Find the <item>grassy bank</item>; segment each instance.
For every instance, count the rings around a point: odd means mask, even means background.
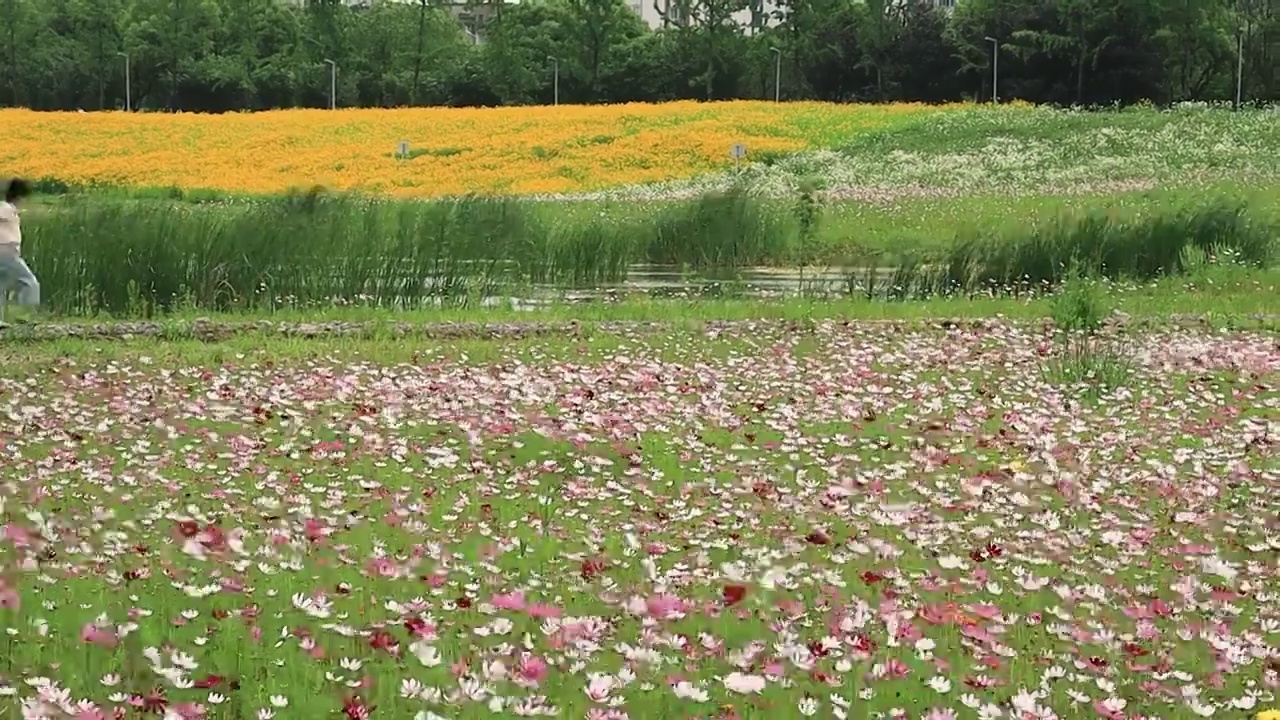
[[[1150,193],[1109,204],[1052,206],[1041,216],[986,224],[959,224],[934,242],[913,244],[889,234],[889,225],[862,229],[866,233],[882,232],[873,243],[828,228],[828,209],[811,195],[800,194],[789,203],[759,199],[742,190],[662,203],[642,213],[626,205],[600,205],[587,212],[510,199],[468,199],[427,202],[378,201],[347,196],[301,195],[249,202],[191,204],[75,198],[29,213],[26,252],[42,283],[47,304],[61,314],[153,314],[190,306],[204,311],[261,310],[351,302],[407,308],[531,289],[601,287],[620,283],[635,262],[676,266],[727,279],[738,269],[760,265],[848,266],[843,291],[877,299],[1036,289],[1059,282],[1069,266],[1103,277],[1149,280],[1219,256],[1246,267],[1268,267],[1274,259],[1280,212],[1265,194],[1226,190]]]
[[[217,313],[182,306],[153,321],[133,322],[129,315],[65,316],[33,327],[15,325],[0,332],[11,351],[30,342],[33,347],[64,346],[70,355],[95,347],[99,338],[130,344],[130,336],[146,343],[205,342],[207,337],[232,338],[246,347],[259,343],[290,350],[297,343],[324,347],[382,339],[394,344],[406,335],[441,338],[453,343],[460,338],[514,337],[555,334],[590,337],[595,329],[635,325],[698,329],[714,323],[745,321],[885,321],[930,324],[945,320],[979,320],[999,318],[1017,321],[1036,321],[1055,315],[1061,295],[1051,293],[1025,296],[953,296],[895,302],[850,295],[835,298],[795,296],[777,298],[717,297],[656,298],[646,295],[625,295],[609,301],[552,301],[532,307],[462,307],[450,306],[392,310],[369,303],[237,310]],[[1280,292],[1280,270],[1259,271],[1230,265],[1205,264],[1190,270],[1188,275],[1144,283],[1100,282],[1091,284],[1101,307],[1127,315],[1136,327],[1188,324],[1218,329],[1280,330],[1275,299]],[[405,346],[412,354],[420,344],[410,343]]]

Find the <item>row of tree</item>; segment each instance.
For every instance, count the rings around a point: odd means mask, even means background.
[[[212,111],[329,105],[331,61],[338,67],[336,101],[339,106],[510,105],[553,102],[580,103],[774,97],[776,70],[782,99],[873,101],[991,99],[994,40],[999,42],[998,96],[1041,103],[1090,104],[1234,99],[1238,81],[1245,100],[1280,101],[1280,4],[1275,0],[959,0],[952,10],[934,0],[759,0],[657,0],[663,27],[652,31],[626,0],[467,0],[462,6],[435,0],[368,0],[368,7],[351,7],[345,0],[37,0],[0,0],[0,51],[8,70],[0,79],[0,105],[53,109],[123,108],[127,93],[134,109]]]

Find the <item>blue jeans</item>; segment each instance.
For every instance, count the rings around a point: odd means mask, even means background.
[[[7,305],[8,295],[11,290],[16,290],[16,300],[18,304],[34,307],[40,304],[40,289],[39,282],[18,252],[6,248],[0,250],[0,317],[3,317],[3,307]]]

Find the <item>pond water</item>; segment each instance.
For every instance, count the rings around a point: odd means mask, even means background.
[[[629,269],[626,279],[620,282],[568,289],[550,284],[526,288],[515,297],[495,294],[481,299],[481,305],[487,307],[511,306],[520,309],[533,309],[553,303],[585,303],[618,300],[630,296],[644,296],[656,298],[770,298],[804,294],[810,296],[838,296],[864,292],[869,277],[874,285],[885,285],[894,271],[890,268],[825,267],[821,268],[784,268],[762,267],[738,269],[731,272],[695,272],[673,266],[635,265]]]

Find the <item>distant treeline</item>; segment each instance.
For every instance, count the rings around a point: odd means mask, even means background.
[[[585,103],[774,97],[776,61],[781,63],[781,98],[839,101],[942,101],[992,98],[993,39],[999,43],[998,97],[1059,105],[1233,100],[1239,82],[1245,101],[1280,101],[1280,4],[1273,0],[958,0],[955,9],[937,8],[932,0],[785,0],[766,9],[758,0],[660,0],[666,27],[651,31],[625,0],[551,0],[452,7],[429,0],[378,3],[355,9],[338,0],[312,0],[297,6],[275,0],[0,0],[0,51],[7,70],[0,79],[0,105],[62,110],[123,108],[126,95],[126,56],[134,109],[216,111],[328,106],[331,60],[337,67],[338,106],[505,105],[551,103],[557,66],[560,103]]]

